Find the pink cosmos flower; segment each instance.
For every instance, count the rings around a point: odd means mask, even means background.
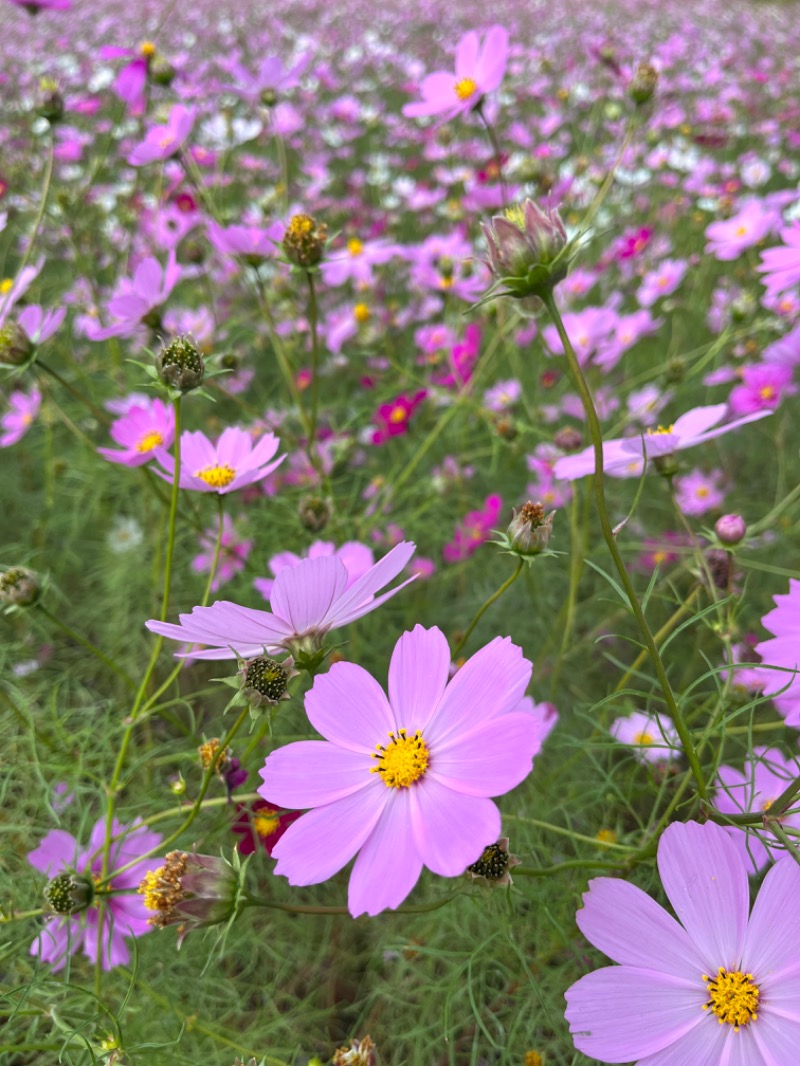
[[[493,494],[486,498],[483,509],[468,513],[456,528],[452,541],[443,547],[443,556],[446,562],[451,563],[465,560],[475,552],[479,546],[487,541],[492,530],[497,524],[502,506],[502,501],[499,495]]]
[[[481,49],[477,33],[471,30],[461,38],[456,47],[455,74],[447,72],[436,72],[425,77],[420,85],[422,101],[404,105],[403,114],[407,117],[442,115],[444,120],[452,118],[473,108],[480,102],[485,94],[498,88],[504,76],[509,52],[509,39],[507,31],[499,25],[491,26]]]
[[[129,890],[133,894],[105,896],[107,912],[102,931],[102,941],[98,945],[98,914],[93,900],[89,908],[73,915],[62,914],[49,918],[31,946],[31,954],[52,965],[54,971],[62,969],[68,957],[82,946],[85,954],[95,963],[100,954],[104,971],[127,963],[130,957],[125,937],[140,936],[150,931],[143,901],[135,891],[152,861],[145,859],[114,878],[113,890]],[[52,830],[26,858],[34,868],[51,879],[62,873],[73,872],[79,881],[86,879],[89,896],[92,877],[101,874],[106,825],[102,817],[92,829],[88,847],[83,849],[72,835],[61,829]],[[113,836],[119,838],[111,846],[109,858],[111,870],[126,865],[159,845],[161,836],[136,823],[127,828],[114,820]]]
[[[707,474],[697,467],[689,473],[674,479],[677,503],[685,515],[698,516],[722,507],[726,494],[721,490],[720,485],[724,478],[723,470],[715,470]]]
[[[324,260],[320,267],[325,285],[338,286],[350,281],[361,287],[371,286],[374,280],[372,267],[384,264],[396,256],[404,254],[404,249],[399,245],[383,240],[376,240],[363,242],[357,238],[351,238],[347,242],[344,254],[335,252],[331,253],[331,257]]]
[[[237,59],[228,60],[225,68],[235,77],[236,83],[225,87],[237,93],[244,99],[253,104],[274,102],[278,93],[284,93],[295,86],[311,60],[313,54],[309,52],[302,55],[296,63],[289,69],[284,68],[283,60],[277,55],[268,56],[263,59],[254,75]]]
[[[8,447],[16,443],[25,435],[35,419],[40,407],[42,397],[39,389],[34,386],[29,394],[18,390],[11,393],[8,401],[10,409],[0,419],[0,426],[4,431],[0,437],[0,447]]]
[[[213,660],[254,657],[283,648],[294,654],[319,648],[325,636],[331,629],[348,624],[377,608],[412,580],[413,576],[382,595],[375,595],[386,583],[396,577],[408,562],[415,549],[412,542],[403,542],[394,548],[358,580],[348,587],[348,573],[341,560],[332,555],[302,560],[295,566],[283,568],[275,579],[270,600],[271,611],[253,610],[228,601],[218,601],[209,607],[195,607],[190,614],[181,614],[179,625],[150,620],[145,624],[151,631],[185,643],[209,645],[205,650],[178,653],[178,657]]]
[[[16,317],[16,322],[33,346],[38,346],[53,335],[62,324],[66,315],[66,308],[45,311],[40,305],[28,304]],[[8,304],[0,308],[0,329],[4,324],[12,305]]]
[[[162,306],[182,276],[182,270],[177,263],[174,248],[169,253],[167,265],[163,270],[158,260],[149,256],[137,266],[132,279],[123,278],[118,282],[114,295],[107,304],[108,314],[117,321],[109,327],[102,327],[95,323],[86,326],[86,334],[91,341],[99,341],[117,336],[132,337],[143,324],[157,325]]]
[[[504,794],[524,780],[541,745],[541,732],[529,712],[517,710],[533,668],[509,638],[497,638],[472,656],[448,683],[451,650],[440,629],[417,626],[397,642],[389,666],[388,697],[369,673],[356,664],[341,661],[316,679],[305,701],[309,720],[325,740],[295,742],[270,754],[261,773],[265,783],[257,790],[268,802],[288,808],[313,808],[288,829],[272,852],[278,861],[275,871],[294,885],[316,884],[331,878],[358,852],[349,883],[348,906],[353,917],[398,907],[414,887],[424,866],[442,877],[458,877],[481,853],[486,844],[502,835],[500,813],[490,797]]]
[[[784,395],[792,395],[798,391],[792,383],[793,367],[774,362],[764,362],[759,364],[741,367],[741,384],[734,387],[728,399],[730,410],[736,414],[746,414],[757,411],[776,409]]]
[[[112,424],[108,432],[121,449],[98,448],[98,452],[110,461],[132,467],[143,465],[154,457],[157,449],[171,447],[174,437],[174,409],[159,399],[147,399],[142,403],[136,403]]]
[[[714,807],[722,813],[732,815],[766,812],[774,802],[800,774],[800,762],[795,758],[785,756],[780,750],[763,747],[755,747],[752,758],[745,759],[744,772],[727,765],[719,767],[716,790],[713,800]],[[764,828],[756,832],[754,827],[725,826],[745,865],[753,872],[758,872],[769,862],[781,857],[786,851]],[[800,830],[800,811],[781,816],[781,825]]]
[[[336,556],[344,565],[348,573],[347,589],[374,565],[374,553],[368,546],[356,541],[345,542],[338,549],[333,542],[323,541],[315,541],[310,546],[304,557],[290,551],[278,553],[269,560],[269,567],[275,578],[285,567],[294,567],[304,558],[314,558]],[[269,601],[275,580],[267,578],[256,578],[252,585]]]
[[[637,761],[643,764],[665,762],[679,758],[681,753],[680,741],[671,719],[663,714],[635,712],[628,716],[618,718],[612,723],[609,732],[620,743],[630,746]]]
[[[107,45],[100,48],[101,59],[108,60],[126,58],[132,60],[121,68],[111,88],[117,97],[128,104],[132,113],[138,115],[144,111],[145,103],[145,90],[151,54],[148,46],[137,50],[129,48]]]
[[[254,540],[241,538],[232,519],[224,513],[218,565],[210,587],[210,592],[216,592],[222,584],[226,583],[243,569],[254,544]],[[210,573],[214,558],[218,531],[216,527],[210,527],[200,535],[200,545],[203,550],[192,560],[191,567],[195,573]]]
[[[767,249],[761,253],[761,265],[755,269],[764,274],[763,282],[770,295],[780,294],[800,283],[800,221],[781,230],[779,234],[785,246]]]
[[[709,240],[705,250],[719,260],[726,261],[738,258],[742,251],[755,245],[774,229],[779,217],[773,209],[766,208],[759,200],[751,200],[745,204],[737,214],[726,220],[710,223],[705,232]]]
[[[143,166],[156,161],[164,161],[177,153],[190,134],[196,117],[196,109],[177,104],[172,107],[167,124],[154,126],[149,129],[143,142],[134,147],[127,159],[129,164],[136,167]]]
[[[181,436],[181,454],[180,487],[197,491],[227,494],[263,479],[280,465],[287,456],[283,455],[271,460],[279,446],[279,439],[270,433],[263,434],[254,446],[252,436],[247,432],[235,426],[226,428],[216,443],[212,443],[201,431],[186,431]],[[154,471],[166,480],[172,481],[174,474],[174,460],[166,448],[158,448],[155,455],[164,471]]]
[[[778,712],[785,717],[787,725],[797,728],[800,724],[800,580],[790,579],[788,593],[774,596],[776,607],[762,618],[761,622],[774,636],[756,645],[755,652],[761,656],[764,666],[756,669],[763,682],[763,694],[772,697]]]
[[[649,308],[659,299],[669,295],[675,291],[683,279],[688,268],[687,260],[666,259],[654,270],[646,274],[637,293],[638,302],[642,307]]]
[[[590,1058],[605,1063],[637,1062],[641,1066],[785,1066],[795,1063],[800,1029],[796,1008],[800,953],[800,930],[796,904],[800,890],[800,867],[789,857],[782,859],[767,873],[749,918],[748,870],[726,831],[715,823],[670,824],[658,843],[658,866],[663,887],[679,921],[638,888],[621,879],[603,877],[591,880],[576,922],[589,941],[620,965],[603,968],[583,977],[567,991],[567,1017],[576,1047]]]
[[[257,262],[274,256],[285,229],[284,223],[276,221],[267,226],[235,225],[223,227],[211,221],[207,228],[208,238],[216,249],[224,254],[241,257],[251,262]]]
[[[728,411],[726,403],[695,408],[679,417],[672,426],[647,431],[647,435],[610,440],[603,443],[603,472],[618,477],[640,476],[642,459],[650,460],[663,457],[718,437],[741,426],[771,414],[768,409],[749,414],[722,425],[717,425]],[[557,460],[554,471],[556,477],[571,480],[586,476],[595,472],[594,448],[590,447],[574,455],[565,456]]]
[[[420,390],[412,396],[400,395],[391,403],[381,405],[375,416],[377,427],[372,435],[372,443],[377,445],[385,443],[389,439],[396,436],[405,434],[408,430],[411,417],[427,396],[427,390]]]

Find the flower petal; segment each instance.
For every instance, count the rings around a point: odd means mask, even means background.
[[[448,788],[426,774],[410,788],[411,812],[415,843],[421,859],[428,868],[441,876],[452,877],[462,874],[468,865],[476,861],[485,847],[499,838],[501,830],[501,821],[498,809],[490,799],[463,795]]]
[[[329,804],[371,785],[370,760],[366,754],[345,750],[332,743],[311,740],[291,743],[271,753],[260,773],[264,782],[257,790],[266,801],[279,807],[290,809],[305,809]]]
[[[541,747],[541,734],[530,713],[513,711],[494,718],[464,736],[451,735],[448,741],[436,745],[432,750],[429,773],[435,780],[459,793],[489,797],[503,795],[522,782],[532,770],[532,759]]]
[[[390,663],[388,678],[389,700],[398,724],[409,731],[424,730],[435,711],[447,685],[451,659],[449,645],[443,633],[436,626],[428,630],[417,624],[412,631],[404,633],[397,642]]]
[[[400,573],[412,556],[416,547],[414,543],[403,541],[397,545],[348,588],[346,592],[338,598],[326,618],[326,623],[332,627],[344,624],[345,619],[350,620],[360,615],[352,613],[373,599],[375,593]],[[337,563],[346,571],[338,558]]]
[[[732,1060],[725,1057],[731,1049],[732,1043],[731,1038],[745,1037],[738,1043],[752,1051],[752,1043],[741,1029],[737,1035],[733,1033],[732,1027],[718,1024],[714,1018],[704,1013],[705,1024],[699,1025],[687,1032],[664,1050],[640,1059],[636,1066],[723,1066],[733,1066]],[[755,1060],[749,1059],[743,1064],[737,1059],[736,1066],[755,1066]]]
[[[329,627],[328,619],[331,609],[345,590],[347,583],[347,571],[341,561],[334,556],[302,560],[294,567],[282,569],[276,577],[270,599],[271,611],[289,624],[294,633],[302,635],[314,629]]]
[[[776,863],[768,872],[761,887],[750,918],[742,958],[742,965],[760,980],[769,979],[770,984],[779,985],[781,973],[790,970],[797,973],[800,968],[800,878],[800,866],[788,855]]]
[[[744,1033],[747,1039],[743,1044],[743,1049],[750,1053],[737,1061],[732,1061],[732,1066],[751,1066],[759,1061],[754,1053],[754,1044],[762,1056],[760,1062],[767,1066],[784,1066],[797,1064],[800,1045],[800,1022],[773,1017],[771,1012],[760,1011],[756,1022],[748,1025]]]
[[[305,699],[306,712],[311,724],[322,736],[343,748],[372,755],[378,744],[385,743],[389,733],[400,727],[380,685],[366,670],[354,663],[340,662],[333,664],[327,674],[317,676]]]
[[[423,864],[415,846],[411,822],[411,789],[393,790],[373,831],[362,847],[354,865],[349,884],[348,903],[351,914],[355,917],[363,913],[375,915],[383,910],[396,908],[412,890],[420,875]]]
[[[78,844],[74,837],[66,831],[58,829],[53,829],[45,836],[36,849],[30,852],[27,857],[28,861],[35,869],[48,876],[62,870],[73,866],[76,862],[78,851]]]
[[[663,832],[658,849],[658,867],[664,889],[679,919],[705,960],[707,973],[715,973],[721,966],[731,970],[737,970],[741,961],[749,910],[749,891],[747,871],[734,845],[723,828],[711,822],[704,824],[690,822],[672,824]]]

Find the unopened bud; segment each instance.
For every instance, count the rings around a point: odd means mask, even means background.
[[[554,208],[543,209],[529,199],[522,205],[513,205],[507,209],[504,216],[495,216],[483,228],[489,251],[489,266],[493,274],[505,287],[505,294],[520,299],[532,296],[541,297],[547,295],[567,274],[569,259],[566,253],[567,235],[558,211]]]
[[[34,352],[34,346],[25,332],[13,318],[9,317],[0,328],[0,363],[13,366],[23,366]]]
[[[704,553],[705,566],[704,568],[714,586],[718,589],[725,592],[729,591],[733,580],[733,559],[730,553],[724,550],[711,548]]]
[[[168,344],[163,346],[156,359],[156,365],[160,379],[163,384],[184,392],[194,389],[202,383],[205,371],[204,361],[193,341],[188,335],[179,335]]]
[[[307,269],[317,265],[323,257],[327,236],[327,226],[317,222],[311,215],[297,214],[291,217],[282,240],[282,247],[287,257],[294,265]]]
[[[38,600],[41,594],[41,585],[38,573],[26,567],[16,566],[0,572],[0,603],[4,603],[18,607],[26,607],[33,606]]]
[[[40,83],[39,91],[37,95],[36,114],[45,119],[52,125],[57,124],[64,116],[64,100],[57,83],[52,78],[43,78]]]
[[[291,655],[282,662],[262,656],[243,663],[240,672],[242,679],[242,693],[254,708],[267,704],[275,704],[279,701],[289,699],[288,682],[292,677],[297,676],[297,672],[293,669],[294,661]]]
[[[720,517],[715,524],[715,531],[717,536],[722,543],[728,545],[736,545],[743,539],[747,531],[746,523],[740,514],[727,514]]]
[[[332,513],[332,505],[330,499],[313,495],[304,497],[300,502],[299,509],[299,516],[302,526],[310,532],[317,533],[323,530],[327,525]]]
[[[518,510],[514,510],[512,520],[507,529],[507,534],[510,550],[523,555],[536,555],[547,548],[552,532],[552,525],[555,512],[545,515],[545,509],[541,503],[528,501]]]
[[[92,900],[94,893],[93,883],[88,879],[70,872],[63,872],[50,880],[44,890],[44,898],[49,909],[54,913],[60,915],[73,915],[88,908]]]
[[[658,81],[658,71],[650,63],[645,63],[638,66],[628,88],[628,94],[632,101],[638,106],[645,104],[653,97]]]
[[[169,86],[175,77],[176,70],[169,61],[159,54],[155,54],[151,59],[148,66],[149,75],[153,82],[161,86]]]
[[[278,100],[278,95],[274,89],[264,89],[260,95],[260,99],[263,106],[268,107],[274,107]]]
[[[578,430],[573,427],[567,426],[558,431],[554,438],[554,442],[558,448],[565,452],[574,452],[582,448],[583,442],[582,434]]]

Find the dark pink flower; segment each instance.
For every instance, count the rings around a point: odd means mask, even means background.
[[[392,437],[405,434],[408,430],[410,420],[413,414],[427,396],[427,390],[420,390],[412,396],[402,394],[389,404],[384,404],[380,406],[375,416],[377,427],[372,436],[372,444],[381,444]]]

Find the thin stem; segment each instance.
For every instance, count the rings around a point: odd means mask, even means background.
[[[594,450],[595,461],[594,486],[595,503],[604,538],[651,659],[668,709],[673,720],[693,775],[699,796],[706,800],[708,789],[692,738],[676,700],[658,649],[619,550],[606,507],[603,472],[603,444],[602,433],[593,398],[551,292],[542,298],[558,333],[567,359],[572,379],[581,397]]]
[[[474,109],[479,116],[486,130],[494,155],[501,187],[502,204],[504,208],[508,206],[508,190],[503,172],[501,148],[495,131],[485,115],[481,100]]]
[[[47,618],[51,622],[56,625],[72,639],[85,648],[124,681],[127,687],[136,692],[136,684],[127,672],[87,639],[73,629],[52,613],[42,604],[38,602],[37,607]]]
[[[682,604],[654,635],[655,643],[660,645],[663,641],[675,628],[682,619],[691,613],[691,608],[700,591],[701,586],[697,585]],[[640,653],[616,685],[614,691],[618,692],[625,688],[632,677],[638,670],[649,655],[649,651],[645,648]]]
[[[108,425],[110,421],[108,413],[99,408],[83,393],[48,365],[37,359],[36,366],[39,370],[43,371],[55,380],[78,401],[85,405],[95,418],[103,425]]]
[[[469,638],[475,627],[481,618],[491,605],[498,600],[511,585],[515,582],[522,570],[524,563],[523,559],[519,558],[515,569],[512,575],[504,581],[502,585],[490,596],[480,608],[476,614],[459,642],[453,652],[453,659],[456,659]]]
[[[316,447],[316,438],[318,418],[319,396],[319,362],[318,311],[316,292],[313,274],[307,270],[306,275],[309,293],[308,308],[308,315],[311,339],[312,376],[311,385],[311,407],[308,430],[309,434],[307,449],[309,460],[321,478],[322,476],[321,464]]]
[[[31,259],[34,246],[38,238],[44,217],[47,202],[52,179],[54,163],[54,140],[51,129],[49,139],[49,150],[45,170],[45,174],[39,207],[23,258],[17,270],[16,277],[18,279]],[[13,286],[6,294],[0,307],[0,320],[2,320],[10,301]]]

